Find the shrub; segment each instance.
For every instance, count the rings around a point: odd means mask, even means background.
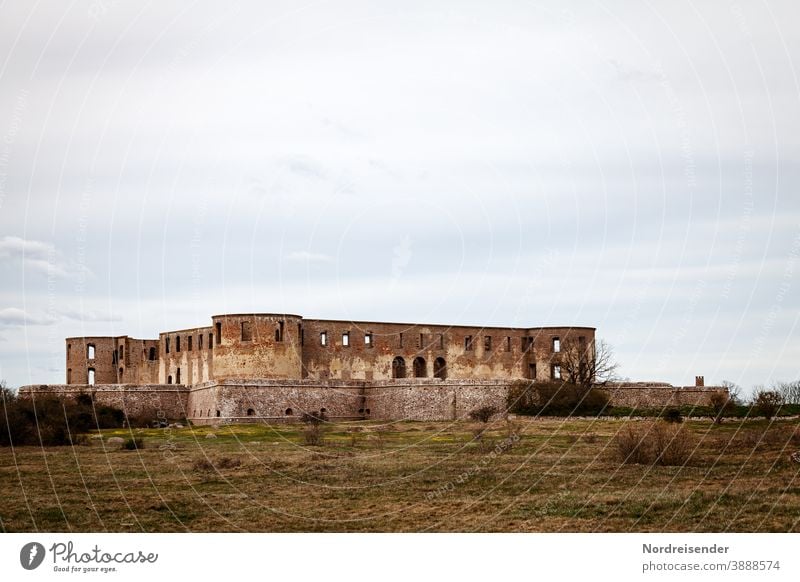
[[[684,419],[680,409],[673,407],[669,407],[662,412],[661,416],[666,422],[673,423],[682,423]]]
[[[79,443],[83,434],[95,429],[122,427],[125,419],[123,411],[109,406],[95,406],[92,396],[88,394],[80,394],[74,399],[42,395],[22,398],[3,386],[0,392],[0,446],[17,446],[34,445],[53,446],[75,444]]]
[[[681,466],[687,463],[690,458],[695,445],[694,440],[683,427],[661,421],[642,423],[639,427],[628,423],[614,438],[614,444],[618,459],[625,464],[642,464],[649,465],[658,464],[666,466]]]
[[[724,416],[728,415],[735,409],[735,405],[729,393],[721,392],[715,392],[709,397],[709,402],[714,412],[714,423],[719,425],[722,421]]]
[[[305,412],[300,416],[300,420],[306,425],[303,431],[303,436],[305,444],[309,446],[322,446],[324,443],[324,434],[323,423],[328,420],[324,411],[312,411],[310,412]]]
[[[597,387],[587,388],[583,386],[566,382],[544,382],[516,381],[509,386],[508,397],[508,409],[517,414],[563,416],[578,415],[596,416],[606,411],[609,400],[608,394],[603,390]]]
[[[492,416],[494,416],[498,412],[496,408],[492,406],[485,406],[472,410],[468,415],[471,420],[483,423],[484,424],[488,423]]]
[[[202,458],[203,459],[198,459],[193,462],[192,469],[198,472],[210,472],[215,470],[214,466],[208,459]]]
[[[323,411],[312,411],[308,412],[303,412],[300,417],[300,421],[306,424],[314,425],[318,425],[328,421],[327,414]]]
[[[223,457],[217,461],[216,466],[221,469],[230,469],[237,468],[241,466],[241,460],[237,457]]]
[[[322,446],[324,443],[324,436],[322,426],[318,423],[309,423],[303,430],[304,443],[309,446]]]
[[[129,438],[123,443],[122,448],[125,450],[140,450],[144,448],[144,444],[143,439],[139,438]]]
[[[779,411],[783,403],[783,397],[778,391],[768,390],[759,390],[755,395],[753,402],[753,410],[757,415],[764,416],[767,420],[771,420]]]

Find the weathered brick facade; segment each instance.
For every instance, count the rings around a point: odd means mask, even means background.
[[[572,342],[592,348],[596,329],[589,327],[508,328],[305,319],[291,314],[230,314],[213,316],[209,326],[160,333],[157,340],[138,340],[127,336],[66,338],[66,385],[23,387],[21,394],[92,392],[99,402],[118,405],[138,415],[164,413],[170,418],[188,418],[200,423],[229,422],[243,420],[284,420],[297,418],[302,412],[324,410],[330,418],[363,418],[432,420],[461,418],[483,404],[504,408],[508,383],[517,379],[549,380],[558,376],[562,345]],[[621,405],[647,402],[651,405],[707,398],[714,388],[698,389],[690,395],[668,385],[618,386],[611,392],[612,401]]]

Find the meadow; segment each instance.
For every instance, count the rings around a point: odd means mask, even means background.
[[[578,532],[728,532],[800,532],[800,464],[790,456],[800,450],[797,418],[728,420],[717,426],[708,420],[687,420],[679,426],[689,445],[688,457],[678,465],[622,463],[616,436],[647,421],[634,419],[518,418],[483,424],[472,422],[351,422],[322,424],[322,445],[308,446],[307,426],[296,424],[255,424],[155,429],[111,429],[96,432],[78,446],[0,448],[0,531],[148,532],[216,532],[239,531],[276,532],[425,532],[429,531]],[[144,448],[127,450],[107,442],[111,437],[140,438]]]

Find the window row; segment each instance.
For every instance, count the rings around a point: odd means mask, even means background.
[[[418,334],[415,345],[417,349],[429,348],[434,345],[441,349],[445,348],[445,334],[437,334],[435,341],[426,343],[424,334]],[[529,336],[521,336],[521,348],[523,352],[530,351],[534,345],[534,338]],[[475,343],[473,335],[466,335],[464,339],[464,351],[473,351]],[[487,334],[483,339],[483,348],[485,352],[492,351],[493,347],[493,336]],[[561,352],[561,342],[559,337],[552,337],[551,342],[551,352],[556,353]],[[506,336],[501,344],[504,352],[512,352],[512,336]],[[341,334],[341,345],[347,347],[351,345],[351,332],[347,331]],[[327,331],[321,331],[320,336],[320,346],[328,346],[330,339]],[[373,335],[370,331],[364,334],[364,345],[368,347],[373,346]],[[397,347],[401,348],[405,347],[405,334],[401,332],[397,336]],[[582,345],[586,342],[582,335],[579,340]]]
[[[186,335],[186,351],[194,351],[194,346],[193,342],[194,336],[190,335]],[[174,351],[177,353],[182,351],[181,335],[175,335]],[[201,350],[204,349],[204,339],[205,334],[197,334],[197,350]],[[167,336],[164,343],[165,349],[165,353],[170,353],[172,350],[172,338]],[[214,334],[209,332],[207,335],[207,342],[205,346],[205,349],[212,349]],[[151,347],[151,355],[153,352]],[[150,359],[156,359],[151,357]]]
[[[112,364],[122,363],[124,360],[125,349],[123,344],[120,344],[118,348],[112,351]],[[148,348],[143,349],[142,356],[145,360],[155,361],[158,357],[157,351],[155,347]],[[87,344],[86,348],[87,360],[96,360],[96,344]],[[67,343],[67,352],[69,357],[71,349],[71,345]]]

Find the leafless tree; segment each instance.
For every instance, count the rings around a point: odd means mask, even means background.
[[[784,403],[789,404],[800,404],[800,380],[796,380],[791,382],[778,382],[773,388],[774,391],[778,391],[782,395]]]
[[[739,405],[743,404],[742,392],[742,388],[737,384],[731,381],[726,380],[722,380],[721,386],[727,389],[730,402],[735,405]]]
[[[569,339],[562,346],[559,359],[562,379],[568,382],[579,386],[587,390],[594,386],[602,386],[618,380],[617,370],[619,366],[614,357],[613,348],[605,340],[601,339],[594,342],[585,342]]]

